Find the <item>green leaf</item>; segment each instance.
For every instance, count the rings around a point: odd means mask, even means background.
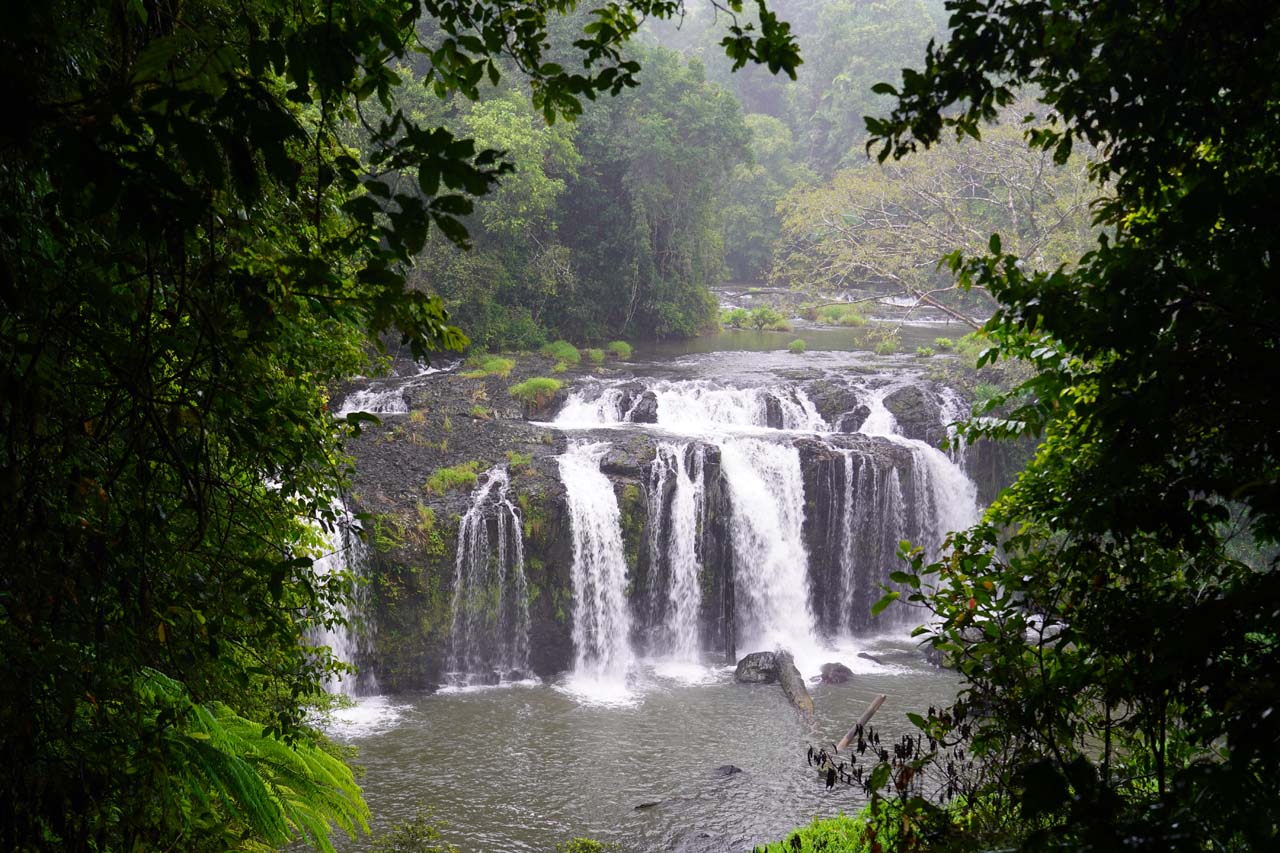
[[[884,788],[889,779],[891,768],[888,763],[879,763],[873,770],[869,779],[869,787],[873,792],[877,792]]]
[[[900,595],[899,591],[893,591],[888,593],[881,598],[871,607],[871,616],[877,616],[885,610],[890,604],[899,599]]]

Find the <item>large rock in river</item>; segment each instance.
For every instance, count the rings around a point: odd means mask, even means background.
[[[735,681],[742,683],[761,683],[765,684],[777,682],[779,676],[777,659],[774,652],[755,652],[748,655],[738,662],[735,671]]]
[[[650,390],[645,390],[630,409],[629,420],[634,423],[656,424],[658,419],[658,403],[655,393]]]

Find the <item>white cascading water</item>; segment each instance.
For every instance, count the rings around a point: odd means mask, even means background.
[[[915,536],[902,491],[900,474],[896,468],[875,464],[863,454],[852,450],[842,450],[845,486],[841,508],[842,520],[839,585],[834,594],[840,602],[836,612],[841,620],[840,633],[856,633],[870,624],[870,607],[881,595],[880,585],[897,564],[896,550],[900,541]]]
[[[959,466],[942,450],[925,442],[907,438],[897,433],[896,421],[885,405],[884,399],[897,388],[892,386],[872,392],[864,399],[871,411],[859,431],[864,434],[882,437],[910,450],[913,457],[914,504],[916,515],[915,535],[934,557],[947,531],[964,530],[979,520],[976,487]]]
[[[449,664],[453,681],[464,685],[476,680],[493,682],[514,671],[524,678],[529,666],[529,613],[520,516],[509,494],[509,476],[505,467],[496,467],[485,473],[472,494],[472,505],[460,520],[455,570]]]
[[[809,602],[808,556],[803,537],[805,499],[799,451],[791,446],[747,438],[725,440],[721,445],[721,464],[732,502],[732,529],[736,598],[740,616],[738,652],[787,648],[799,655],[815,647],[814,619]]]
[[[656,383],[652,388],[658,401],[658,426],[674,431],[697,433],[712,428],[734,427],[763,429],[769,427],[769,415],[771,406],[781,422],[776,428],[789,430],[822,432],[830,429],[812,402],[800,389],[744,388],[721,387],[706,381]]]
[[[570,394],[556,417],[555,421],[558,425],[591,427],[624,422],[626,413],[622,409],[626,396],[621,388],[615,386],[603,388],[595,395],[581,391],[576,391]]]
[[[408,405],[401,386],[373,386],[369,388],[354,391],[345,398],[336,415],[342,417],[357,412],[373,414],[402,414],[408,412]]]
[[[335,500],[332,506],[335,521],[328,525],[315,524],[323,540],[321,553],[314,559],[312,571],[320,583],[344,571],[358,579],[365,563],[366,547],[354,529],[352,516],[340,500]],[[312,640],[317,646],[327,646],[336,660],[349,666],[354,666],[357,656],[368,647],[370,627],[362,621],[365,587],[357,581],[350,599],[336,606],[337,624],[330,626],[318,625],[309,632]],[[377,693],[377,685],[372,673],[346,673],[326,679],[325,688],[328,693],[354,696],[360,693]]]
[[[663,441],[657,447],[652,481],[650,485],[649,542],[651,571],[658,577],[664,576],[659,567],[665,567],[665,591],[655,586],[652,597],[662,596],[662,600],[653,602],[651,610],[664,613],[660,651],[673,661],[696,661],[699,653],[698,618],[702,600],[699,577],[702,567],[697,551],[697,538],[704,504],[705,480],[705,451],[704,447]],[[663,512],[668,479],[673,479],[669,515]],[[686,456],[690,457],[693,468],[692,474],[687,468]]]
[[[367,388],[354,391],[345,398],[335,414],[339,418],[357,412],[376,414],[408,414],[409,408],[405,393],[406,389],[418,384],[426,377],[456,369],[460,362],[450,362],[439,368],[419,363],[414,363],[407,374],[397,376],[395,372],[384,382],[372,385]]]
[[[560,475],[565,487],[571,523],[573,545],[572,582],[574,595],[573,636],[575,647],[574,687],[589,693],[625,691],[625,679],[634,659],[630,643],[631,623],[626,594],[627,568],[622,541],[620,511],[613,485],[600,468],[601,459],[610,447],[604,443],[573,442],[559,460]]]
[[[569,429],[631,424],[643,393],[656,399],[656,431],[699,438],[720,448],[720,470],[731,508],[728,524],[734,569],[736,653],[786,646],[802,660],[819,654],[817,620],[810,602],[810,560],[804,535],[806,499],[799,451],[784,434],[833,432],[802,388],[792,385],[734,387],[702,379],[596,383],[574,392],[554,423]],[[892,570],[899,568],[898,542],[905,539],[924,545],[932,558],[938,554],[946,531],[965,528],[978,519],[975,488],[956,462],[961,458],[902,435],[884,399],[906,385],[898,381],[874,390],[862,387],[858,398],[871,409],[859,432],[894,444],[902,450],[833,448],[843,456],[843,493],[837,492],[839,537],[822,604],[824,630],[852,636],[874,627],[912,620],[902,608],[873,621],[868,613]],[[649,586],[647,606],[655,638],[648,652],[671,659],[697,660],[700,596],[698,544],[707,489],[699,456],[690,468],[687,441],[659,440],[649,484]],[[577,445],[560,460],[575,519],[575,592],[586,588],[589,600],[576,602],[575,635],[579,650],[578,672],[593,672],[592,660],[611,660],[614,649],[598,649],[599,619],[626,617],[625,568],[616,500],[598,464],[602,450]],[[944,426],[962,414],[959,395],[942,396]],[[578,524],[594,532],[578,534]]]
[[[770,428],[771,411],[776,429],[811,432],[827,432],[830,428],[802,389],[794,387],[770,388],[764,387],[728,388],[706,380],[668,381],[660,380],[647,384],[657,401],[657,426],[673,432],[696,435],[729,429],[761,430]],[[558,426],[570,428],[586,428],[631,422],[639,395],[632,398],[618,385],[603,387],[592,387],[572,392],[554,422]]]

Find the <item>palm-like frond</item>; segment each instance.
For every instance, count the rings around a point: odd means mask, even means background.
[[[162,734],[174,757],[172,781],[178,790],[174,792],[210,811],[220,810],[232,829],[238,825],[268,845],[281,846],[299,837],[324,853],[335,852],[329,837],[335,826],[354,838],[357,828],[368,832],[369,811],[349,767],[312,743],[289,744],[269,736],[262,725],[242,717],[220,703],[199,704],[192,701],[181,683],[155,670],[145,670],[139,679],[138,693],[157,707],[157,720],[172,720]]]

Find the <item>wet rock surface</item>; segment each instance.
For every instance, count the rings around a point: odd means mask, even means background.
[[[823,684],[844,684],[852,681],[854,673],[848,667],[841,663],[837,662],[828,663],[822,664],[820,668],[820,679]]]
[[[736,682],[743,683],[770,684],[778,681],[778,662],[775,653],[766,651],[748,654],[737,663],[734,676]]]
[[[941,421],[941,406],[934,391],[920,385],[912,384],[893,391],[884,398],[884,405],[894,417],[897,422],[899,432],[905,437],[923,441],[936,447],[946,438],[946,430]]]

